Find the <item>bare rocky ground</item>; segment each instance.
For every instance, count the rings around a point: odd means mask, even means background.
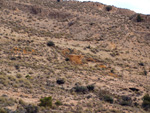
[[[144,94],[150,94],[150,27],[150,15],[141,15],[143,22],[136,22],[137,14],[134,12],[129,10],[112,7],[112,10],[107,11],[105,5],[99,3],[68,1],[58,2],[50,0],[1,0],[0,3],[0,112],[17,113],[98,113],[148,113],[148,110],[144,110],[142,106],[143,98]],[[43,107],[39,106],[40,98],[52,96],[52,107]],[[54,45],[47,46],[49,41],[52,41]],[[65,82],[58,85],[58,80]],[[61,105],[56,104],[57,101],[61,102]],[[91,91],[88,86],[94,87]]]

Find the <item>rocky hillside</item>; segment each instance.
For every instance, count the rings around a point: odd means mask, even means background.
[[[146,15],[138,14],[132,11],[125,9],[121,9],[111,6],[107,6],[103,4],[90,2],[64,1],[59,2],[52,0],[0,0],[0,113],[149,113],[150,111],[150,53],[150,16]]]

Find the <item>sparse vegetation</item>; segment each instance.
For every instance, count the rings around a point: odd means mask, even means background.
[[[18,103],[23,106],[26,106],[26,103],[21,99],[20,98]]]
[[[139,15],[143,20],[137,18],[137,13],[124,9],[119,9],[113,6],[107,6],[103,4],[97,3],[73,1],[35,0],[0,0],[0,48],[0,112],[17,113],[70,113],[76,113],[81,112],[85,113],[114,112],[118,113],[123,112],[140,113],[149,112],[149,103],[148,99],[142,98],[143,94],[148,93],[150,89],[149,82],[150,69],[149,58],[150,57],[149,42],[150,31],[148,29],[150,22],[150,16],[141,14]],[[123,98],[122,95],[128,95]]]
[[[113,103],[113,98],[108,95],[105,95],[104,97],[104,101],[111,103]]]
[[[38,106],[35,106],[30,104],[25,107],[25,108],[27,112],[28,113],[38,113],[39,109]]]
[[[62,102],[58,100],[54,103],[58,106],[62,105]]]
[[[75,89],[75,92],[79,93],[83,93],[84,94],[88,92],[88,91],[87,87],[83,86],[77,86],[79,85],[76,86],[72,89]]]
[[[29,80],[28,82],[28,80],[21,77],[22,78],[17,78],[16,76],[6,75],[1,75],[0,77],[1,83],[3,86],[12,87],[24,87],[28,88],[26,87],[31,88],[31,84]]]
[[[40,99],[40,102],[39,106],[50,107],[52,107],[52,97],[51,96],[49,97],[45,97]]]
[[[9,106],[13,106],[15,104],[15,100],[12,98],[8,98],[7,96],[5,97],[4,95],[0,97],[0,105],[1,109],[3,107]]]
[[[102,100],[103,100],[109,103],[113,103],[114,100],[112,94],[107,91],[103,90],[100,90],[99,93],[99,99]]]
[[[21,74],[17,74],[16,77],[18,78],[22,78],[22,75]]]
[[[88,85],[87,88],[89,91],[94,91],[94,87],[95,88],[93,84],[92,85]]]
[[[143,97],[143,101],[142,106],[145,110],[149,110],[150,108],[150,98],[149,94],[147,94]]]
[[[126,96],[122,96],[120,100],[118,101],[120,101],[120,105],[125,106],[131,106],[132,104],[132,99],[130,97]]]
[[[7,111],[5,109],[1,108],[0,109],[0,113],[7,113]]]

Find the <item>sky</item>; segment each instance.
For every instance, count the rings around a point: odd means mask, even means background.
[[[146,14],[150,14],[150,0],[78,0],[81,1],[89,1],[98,2],[109,5],[113,5],[120,8],[124,8],[132,10],[138,13]]]

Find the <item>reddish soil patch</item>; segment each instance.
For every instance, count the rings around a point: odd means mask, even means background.
[[[68,55],[69,60],[73,63],[78,64],[82,64],[82,59],[85,57],[81,55]]]

